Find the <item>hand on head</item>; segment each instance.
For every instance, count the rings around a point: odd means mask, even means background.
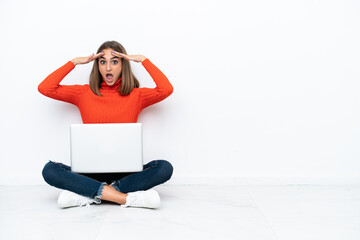
[[[103,55],[104,55],[104,52],[101,52],[97,54],[91,54],[90,56],[84,57],[78,57],[71,60],[74,64],[74,65],[81,64],[86,64],[94,60]]]
[[[128,55],[114,51],[111,51],[111,53],[113,56],[117,56],[117,57],[126,59],[127,60],[137,62],[141,62],[145,60],[146,58],[145,56],[141,55]]]
[[[78,57],[71,60],[72,61],[74,65],[82,64],[86,64],[104,55],[105,54],[103,51],[97,54],[91,54],[90,56],[84,57]],[[145,56],[141,55],[128,55],[114,51],[111,51],[111,54],[120,58],[123,58],[127,60],[137,62],[141,62],[145,60],[146,58]]]

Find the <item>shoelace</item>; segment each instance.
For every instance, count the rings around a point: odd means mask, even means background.
[[[129,206],[136,207],[140,207],[144,206],[144,204],[143,199],[139,198],[141,199],[138,198],[134,195],[130,195],[127,197],[127,201],[125,205],[126,207]]]
[[[78,199],[77,198],[76,204],[80,206],[81,207],[85,205],[86,205],[87,208],[90,208],[90,204],[95,202],[94,200],[87,197],[82,197]]]

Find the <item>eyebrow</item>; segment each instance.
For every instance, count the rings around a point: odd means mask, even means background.
[[[115,57],[117,56],[110,58],[110,60],[115,59],[119,59],[119,57]],[[101,59],[107,59],[102,56],[100,58]]]

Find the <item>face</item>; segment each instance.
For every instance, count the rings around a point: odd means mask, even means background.
[[[121,59],[111,54],[111,51],[115,51],[112,49],[104,49],[104,55],[100,57],[99,57],[98,61],[99,65],[99,70],[104,80],[108,86],[111,86],[115,84],[115,83],[120,77],[122,69],[122,64]]]

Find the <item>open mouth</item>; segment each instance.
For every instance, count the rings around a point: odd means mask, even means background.
[[[112,81],[113,79],[113,75],[111,74],[106,74],[106,78],[108,81]]]

